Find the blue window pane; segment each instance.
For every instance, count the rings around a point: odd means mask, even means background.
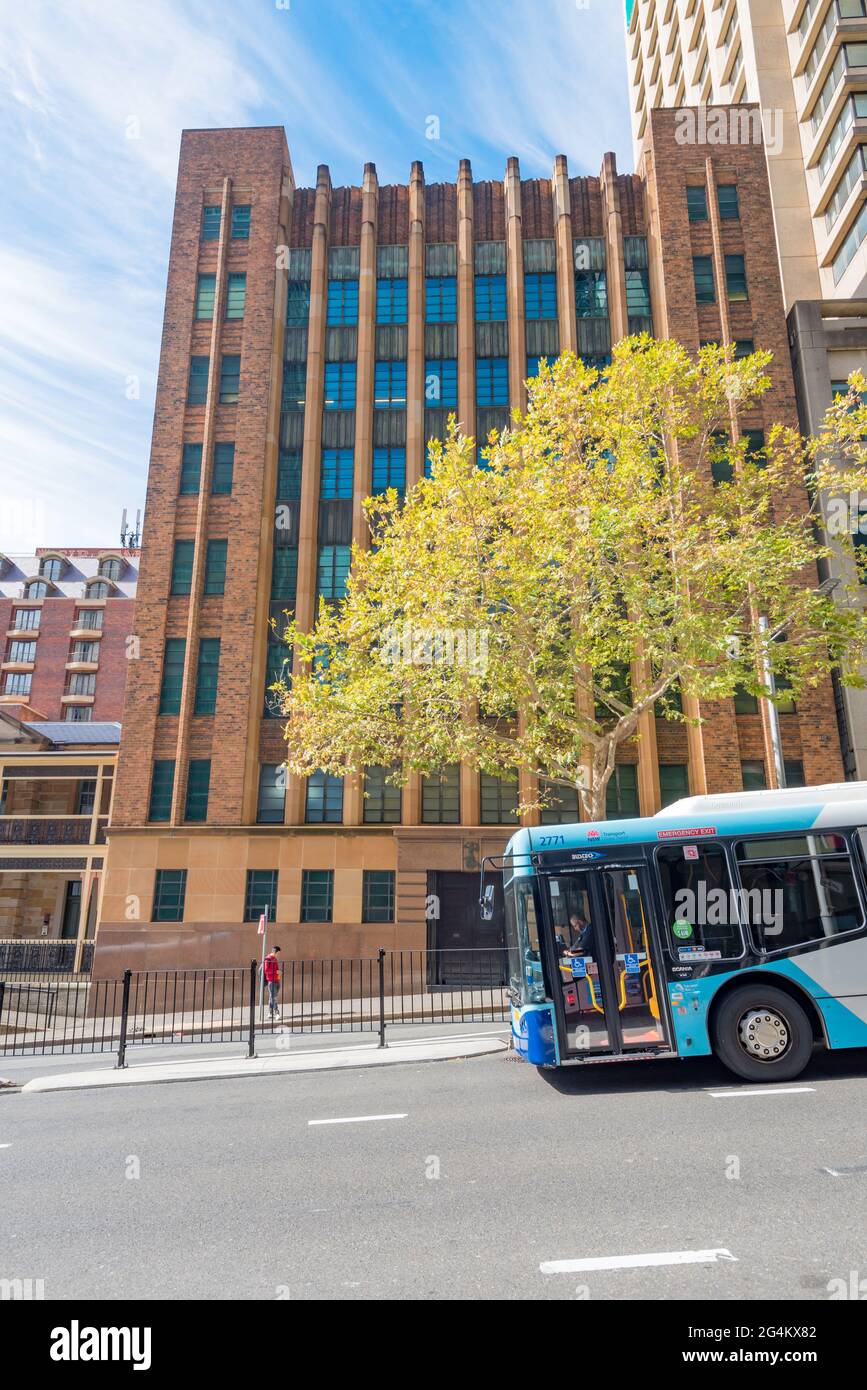
[[[327,320],[328,326],[339,326],[356,325],[358,321],[358,280],[330,280],[328,284]]]
[[[396,324],[405,324],[407,320],[407,279],[379,279],[377,283],[376,318],[377,323],[385,325]]]
[[[347,545],[320,546],[318,561],[318,576],[317,593],[326,599],[339,599],[344,597],[346,592],[346,584],[350,568],[351,548]]]
[[[537,377],[539,373],[539,367],[542,357],[527,357],[526,375],[528,379]]]
[[[387,361],[375,363],[374,406],[380,409],[401,409],[406,407],[406,362]]]
[[[356,401],[356,363],[331,363],[325,365],[325,391],[324,408],[327,410],[354,409]]]
[[[251,211],[251,205],[236,205],[232,207],[231,226],[231,239],[249,239]]]
[[[457,384],[457,359],[447,359],[445,360],[427,360],[425,367],[425,404],[430,408],[457,408],[458,403]]]
[[[507,358],[479,358],[476,363],[477,379],[477,405],[482,406],[509,405],[508,362]]]
[[[478,275],[475,280],[475,295],[476,317],[477,322],[505,321],[507,316],[506,279],[505,275]]]
[[[378,495],[390,488],[395,488],[402,497],[405,490],[406,464],[406,448],[394,448],[379,448],[374,450],[372,476],[372,495]]]
[[[327,449],[323,451],[320,486],[320,497],[325,500],[351,499],[353,491],[354,452],[352,449]]]
[[[310,286],[308,281],[289,281],[287,287],[287,310],[286,323],[290,326],[303,326],[307,324],[309,311],[310,293]]]
[[[203,213],[201,235],[201,240],[218,240],[220,235],[221,209],[219,205],[212,205],[203,207]]]
[[[530,273],[525,275],[525,316],[527,320],[557,319],[557,310],[556,277],[554,273]]]
[[[307,787],[305,821],[309,823],[321,823],[326,822],[339,823],[343,816],[343,779],[317,771],[308,779]]]
[[[426,277],[426,320],[430,323],[455,323],[457,315],[457,302],[456,277]]]

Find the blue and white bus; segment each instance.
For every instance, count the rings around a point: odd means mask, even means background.
[[[716,1055],[734,1074],[752,1081],[788,1080],[801,1074],[815,1047],[848,1048],[867,1045],[867,782],[687,798],[648,818],[520,829],[511,839],[502,858],[513,1041],[518,1057],[544,1067],[619,1060]]]

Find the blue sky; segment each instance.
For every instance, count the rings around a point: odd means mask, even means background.
[[[621,171],[632,169],[621,0],[63,0],[0,0],[0,144],[4,184],[0,230],[0,552],[19,556],[36,545],[115,544],[122,510],[143,507],[179,137],[182,128],[284,124],[298,185],[314,183],[317,163],[328,163],[335,184],[359,183],[364,162],[375,162],[381,182],[406,182],[412,159],[422,158],[428,181],[454,180],[459,157],[469,157],[477,178],[502,178],[507,154],[519,155],[524,176],[549,176],[554,154],[567,153],[572,173],[597,173],[605,150],[615,150]],[[425,138],[431,115],[439,118],[439,140]]]

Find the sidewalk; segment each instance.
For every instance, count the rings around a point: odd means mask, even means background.
[[[507,1026],[490,1033],[448,1034],[442,1037],[428,1036],[391,1040],[386,1048],[380,1049],[375,1041],[358,1042],[348,1047],[343,1039],[339,1045],[292,1050],[292,1034],[276,1038],[277,1050],[251,1059],[245,1056],[212,1056],[153,1061],[137,1061],[133,1052],[128,1055],[129,1064],[124,1070],[117,1069],[110,1054],[101,1054],[99,1064],[84,1070],[48,1073],[28,1080],[21,1088],[21,1094],[158,1083],[267,1075],[462,1059],[503,1051],[507,1048]],[[284,1037],[287,1045],[280,1047]]]

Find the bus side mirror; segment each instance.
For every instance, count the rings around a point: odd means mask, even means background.
[[[485,887],[484,892],[479,904],[482,919],[486,921],[492,920],[494,915],[494,885],[490,884]]]

